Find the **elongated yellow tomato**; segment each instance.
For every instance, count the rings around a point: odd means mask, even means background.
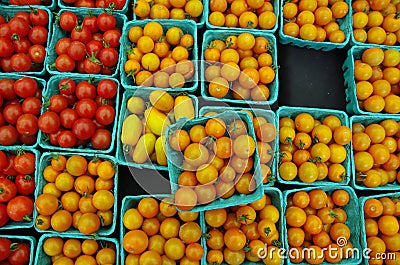
[[[148,160],[150,156],[154,151],[156,139],[155,135],[151,133],[144,134],[146,135],[141,136],[133,152],[132,157],[133,161],[139,164],[142,164]]]
[[[121,138],[121,142],[124,144],[135,146],[137,143],[141,134],[142,130],[142,123],[138,116],[134,114],[130,114],[124,121],[122,127]]]
[[[164,113],[153,107],[149,107],[145,112],[145,117],[147,126],[150,128],[151,132],[158,136],[160,136],[164,134],[166,129],[171,123],[167,116]]]
[[[195,116],[195,112],[193,102],[191,98],[187,96],[179,96],[175,98],[174,108],[174,112],[175,120],[177,121],[182,118],[193,119]]]
[[[139,97],[131,97],[127,102],[127,107],[130,112],[138,115],[144,114],[143,113],[145,109],[146,108],[145,103],[143,99]]]
[[[166,166],[167,165],[167,161],[165,149],[165,135],[158,137],[155,144],[155,151],[157,163],[160,165]]]
[[[174,100],[172,96],[166,92],[161,90],[155,90],[150,93],[149,98],[152,105],[157,109],[163,112],[165,112],[167,113],[173,109],[174,105]]]

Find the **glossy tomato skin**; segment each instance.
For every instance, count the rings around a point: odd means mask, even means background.
[[[1,178],[0,181],[0,187],[1,191],[0,196],[0,203],[4,203],[9,201],[16,196],[17,192],[17,188],[15,184],[10,180],[6,178]]]
[[[18,132],[14,126],[10,125],[5,125],[0,128],[0,135],[2,135],[2,137],[0,139],[0,145],[8,146],[13,145],[17,142],[18,138]]]
[[[11,68],[16,72],[26,72],[30,70],[31,68],[31,61],[29,57],[26,54],[22,53],[17,53],[12,56],[10,60]]]
[[[23,144],[28,145],[32,145],[36,143],[37,138],[37,134],[29,136],[27,135],[21,135],[20,133],[18,140]]]
[[[118,30],[112,29],[113,30],[109,30],[104,33],[103,36],[104,41],[109,44],[111,48],[115,48],[119,47],[120,43],[120,40],[121,34]]]
[[[11,34],[16,34],[20,37],[24,37],[28,35],[30,28],[28,22],[24,19],[20,17],[15,17],[11,19],[8,24],[9,25]]]
[[[15,125],[17,121],[18,118],[23,114],[22,107],[18,104],[12,104],[5,106],[3,110],[3,116],[6,121],[10,124]]]
[[[11,252],[10,248],[12,243],[8,238],[0,238],[0,261],[6,260],[9,256]],[[0,205],[0,216],[2,211],[1,208],[2,208]],[[0,222],[0,228],[1,226],[1,220]]]
[[[3,227],[9,220],[9,218],[7,212],[7,206],[5,204],[1,203],[0,204],[0,227]],[[1,261],[1,256],[0,259]],[[0,251],[1,253],[1,249]]]
[[[66,54],[61,54],[63,55],[58,56],[55,63],[56,63],[56,67],[58,71],[63,72],[72,72],[75,68],[75,62],[71,57]]]
[[[58,146],[58,141],[57,141],[59,134],[60,136],[61,130],[60,130],[55,133],[49,134],[49,140],[52,145],[57,146]]]
[[[4,99],[9,100],[13,99],[17,96],[16,95],[13,88],[15,81],[12,79],[6,78],[1,80],[0,81],[0,94]]]
[[[41,64],[44,62],[46,54],[46,50],[45,50],[44,46],[36,44],[37,45],[31,45],[33,46],[29,47],[28,53],[30,58],[32,62],[37,64]]]
[[[14,16],[14,18],[23,18],[21,19],[25,20],[29,25],[30,21],[29,13],[25,12],[17,12]]]
[[[30,253],[30,248],[28,244],[23,242],[21,243],[17,243],[17,247],[19,247],[14,251],[12,251],[8,259],[11,265],[18,265],[27,264],[29,263]]]
[[[71,31],[75,28],[76,24],[77,26],[78,18],[73,12],[67,11],[68,12],[63,12],[60,17],[60,21],[59,24],[62,29],[66,31]]]
[[[76,91],[75,92],[78,99],[82,99],[87,98],[95,99],[96,97],[96,87],[92,84],[87,81],[82,81],[84,82],[80,82],[76,87]]]
[[[70,45],[72,41],[71,38],[63,38],[59,40],[58,40],[56,44],[56,51],[57,55],[67,54],[69,45]]]
[[[45,27],[41,26],[36,26],[32,28],[31,28],[28,34],[28,37],[31,43],[34,44],[44,45],[47,41],[48,35],[48,31]]]
[[[27,38],[25,37],[26,38],[21,38],[14,40],[13,39],[13,43],[14,49],[16,53],[26,53],[28,52],[31,45],[31,44]],[[11,53],[10,57],[12,55]]]
[[[84,18],[82,24],[83,25],[87,27],[88,27],[91,32],[91,33],[95,33],[99,30],[97,26],[97,17],[95,16],[88,16]]]
[[[79,41],[83,43],[83,44],[87,44],[92,38],[92,36],[91,32],[89,28],[85,26],[77,26],[72,30],[71,35],[71,40],[74,41]]]
[[[86,44],[86,50],[89,55],[92,56],[94,55],[97,59],[98,58],[98,54],[103,48],[104,47],[102,42],[98,40],[91,40],[90,42]]]
[[[92,138],[91,137],[91,142],[94,148],[100,150],[105,150],[109,148],[111,144],[112,135],[111,135],[110,131],[109,131],[105,129],[99,129],[97,130],[96,130]]]
[[[97,96],[95,100],[98,107],[108,105],[113,106],[115,105],[115,101],[112,99],[107,99],[100,96]]]
[[[22,98],[25,98],[35,96],[38,86],[36,82],[33,78],[28,77],[24,77],[19,79],[14,83],[14,90],[17,95]]]
[[[99,59],[105,67],[112,67],[116,65],[118,61],[118,52],[113,48],[103,48],[99,53]]]
[[[48,108],[49,110],[54,112],[59,113],[68,107],[68,102],[66,98],[62,95],[58,94],[54,95],[50,98],[50,104]]]
[[[27,152],[22,154],[17,155],[14,159],[14,169],[20,174],[27,174],[25,175],[33,174],[35,170],[35,156],[33,153]]]
[[[9,57],[13,55],[14,51],[14,46],[10,39],[5,37],[0,37],[0,51],[1,57]]]
[[[107,79],[102,79],[98,84],[97,88],[97,92],[100,97],[107,99],[111,99],[115,97],[117,93],[118,89],[117,85],[113,80]]]
[[[7,24],[3,24],[1,25],[0,26],[0,37],[2,37],[11,38],[11,34],[12,36],[9,25]]]
[[[59,146],[65,148],[71,148],[75,146],[77,141],[75,135],[70,131],[64,130],[58,135],[57,140]]]
[[[32,114],[22,114],[18,119],[16,125],[17,130],[21,135],[32,136],[37,134],[38,130],[38,120],[36,116]]]
[[[95,116],[96,114],[97,106],[96,102],[92,99],[88,98],[87,98],[80,100],[76,105],[76,110],[79,116],[83,118],[87,118],[89,119]]]
[[[117,10],[122,10],[125,4],[126,4],[126,0],[105,0],[105,6],[109,6],[110,3],[114,3],[116,7],[114,8]]]
[[[67,108],[60,113],[60,121],[62,126],[67,129],[71,129],[75,121],[79,119],[79,116],[76,110],[69,108]]]
[[[85,118],[81,118],[76,121],[75,122],[72,129],[73,134],[77,137],[77,139],[83,140],[87,140],[91,138],[93,135],[95,131],[96,127],[93,121],[89,119]]]
[[[102,106],[97,109],[96,114],[96,119],[100,124],[105,125],[109,125],[113,123],[115,116],[115,112],[114,108],[108,105],[104,106]]]
[[[7,156],[7,165],[2,171],[5,175],[14,176],[15,176],[19,173],[15,170],[14,165],[14,160],[16,156],[17,155],[11,154]]]
[[[50,111],[42,114],[39,118],[38,123],[39,129],[43,131],[45,133],[52,134],[50,133],[55,133],[59,130],[60,124],[59,116],[54,112]]]
[[[24,196],[16,196],[8,202],[7,207],[7,212],[10,218],[14,221],[20,221],[24,220],[24,218],[30,217],[33,211],[33,201],[31,198]]]
[[[13,70],[11,66],[11,57],[7,57],[9,58],[3,58],[1,61],[1,68],[2,68],[4,72],[13,72]]]
[[[88,58],[87,57],[84,61],[84,69],[87,74],[99,74],[101,71],[102,67],[100,62],[96,62],[95,60]]]
[[[68,54],[73,60],[78,61],[85,59],[86,55],[86,45],[79,41],[73,41],[70,45],[68,49]]]
[[[94,8],[95,8],[95,5],[94,0],[78,0],[75,2],[75,6],[77,7]]]
[[[105,12],[104,12],[97,17],[97,25],[100,30],[104,32],[108,31],[106,30],[111,30],[115,28],[116,26],[116,20],[114,16]]]
[[[66,95],[72,95],[74,94],[76,89],[76,85],[75,81],[69,78],[63,78],[59,83],[59,87],[58,85],[61,94]]]
[[[29,18],[32,23],[33,24],[37,26],[45,26],[48,24],[49,20],[49,16],[47,12],[45,10],[36,8],[34,10],[33,8],[29,14]]]
[[[31,195],[34,193],[35,189],[35,184],[34,177],[31,175],[24,175],[20,174],[16,176],[15,182],[17,189],[18,193],[22,195]]]

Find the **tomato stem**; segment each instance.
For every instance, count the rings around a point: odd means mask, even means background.
[[[12,243],[10,246],[10,250],[13,251],[17,250],[18,248],[19,250],[19,246],[18,243]]]
[[[30,222],[32,221],[32,218],[30,216],[26,215],[23,217],[23,220]]]

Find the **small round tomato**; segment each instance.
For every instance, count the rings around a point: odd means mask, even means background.
[[[49,140],[52,145],[57,146],[58,146],[58,139],[57,141],[59,134],[60,136],[61,130],[59,130],[55,133],[53,133],[49,134]]]
[[[118,52],[113,48],[103,48],[99,53],[99,59],[102,63],[103,65],[108,67],[112,67],[116,65],[118,61]]]
[[[97,17],[95,16],[86,16],[83,20],[82,25],[88,27],[92,34],[98,32],[97,21]]]
[[[56,133],[59,129],[60,125],[60,121],[59,116],[54,112],[50,111],[42,114],[39,118],[38,123],[39,129],[43,131],[45,133],[50,133],[48,134]]]
[[[31,66],[31,61],[29,57],[25,54],[21,53],[16,53],[18,54],[15,54],[11,57],[10,62],[11,68],[16,72],[26,72],[30,70]]]
[[[63,96],[58,94],[54,95],[50,98],[50,104],[48,108],[51,112],[52,111],[56,113],[59,113],[64,110],[68,107],[68,103],[67,99]]]
[[[25,175],[21,174],[16,176],[15,182],[17,189],[18,193],[22,195],[32,195],[35,190],[35,184],[34,177],[31,175]]]
[[[93,99],[87,98],[83,99],[82,99],[77,103],[75,108],[79,116],[83,118],[91,118],[95,116],[93,115],[96,115],[97,106],[96,102]]]
[[[1,134],[0,141],[0,145],[8,146],[16,143],[18,139],[18,132],[14,126],[10,125],[5,125],[7,126],[2,126],[0,129],[0,136]]]
[[[23,174],[33,174],[35,170],[35,156],[33,153],[27,152],[23,152],[22,154],[18,154],[14,159],[14,168],[18,173]]]
[[[0,202],[7,202],[11,200],[12,198],[16,196],[17,192],[17,188],[14,182],[13,182],[6,178],[1,178],[0,181]]]
[[[79,116],[76,110],[68,108],[66,109],[64,109],[60,114],[60,121],[62,126],[67,129],[71,129],[75,121],[79,119]]]
[[[75,135],[70,131],[64,130],[58,135],[57,140],[59,146],[65,148],[71,148],[76,145],[77,142],[76,139]]]
[[[16,123],[16,127],[19,134],[29,136],[35,135],[38,131],[38,120],[35,115],[31,114],[22,114],[18,119]]]
[[[31,23],[37,26],[45,26],[47,25],[49,21],[49,17],[48,13],[44,10],[43,9],[33,8],[35,9],[31,9],[31,11],[29,15],[29,20],[30,18]]]
[[[18,139],[22,144],[27,145],[34,145],[36,142],[37,138],[37,134],[29,136],[27,135],[22,135],[20,134],[18,138]]]
[[[41,26],[36,26],[32,28],[31,28],[29,32],[28,37],[29,39],[32,44],[37,44],[42,45],[46,44],[48,36],[48,31],[45,27]]]
[[[77,26],[72,30],[71,35],[71,40],[74,41],[79,41],[86,45],[91,39],[92,41],[92,34],[89,28],[85,26]]]
[[[20,97],[25,98],[35,96],[38,86],[36,82],[33,78],[28,77],[24,77],[19,79],[14,83],[14,90],[16,94]]]
[[[33,63],[38,64],[42,64],[44,61],[46,55],[46,51],[44,47],[44,46],[36,44],[37,45],[31,45],[33,46],[29,47],[28,53],[30,58]]]
[[[19,38],[13,39],[13,43],[14,47],[16,53],[26,53],[28,52],[31,45],[30,41],[25,37],[26,38]],[[10,57],[12,55],[11,53]]]
[[[0,37],[2,37],[11,38],[11,34],[12,36],[9,25],[7,23],[5,24],[1,24],[0,27]]]
[[[99,51],[104,48],[103,43],[101,41],[97,40],[91,40],[90,42],[86,44],[86,50],[87,52],[90,56],[95,55],[97,59]]]
[[[75,68],[75,62],[71,57],[66,54],[61,54],[63,55],[58,56],[56,60],[55,65],[58,71],[63,72],[72,72]]]
[[[20,37],[24,37],[28,35],[30,29],[29,25],[27,21],[19,17],[14,17],[9,21],[8,25],[10,29],[11,35],[13,34],[17,34]]]
[[[103,36],[104,41],[112,48],[116,48],[120,46],[120,41],[121,33],[117,30],[116,30],[112,29],[114,30],[109,30],[104,33]]]
[[[105,129],[97,129],[91,139],[91,142],[94,148],[100,150],[105,150],[109,148],[111,144],[112,137],[111,132]]]
[[[7,205],[7,212],[10,218],[14,221],[21,221],[25,219],[30,219],[30,217],[33,211],[33,201],[31,198],[24,196],[17,196],[10,200]]]
[[[68,49],[68,54],[73,60],[78,61],[85,59],[86,55],[86,49],[85,44],[84,44],[80,41],[72,41]]]
[[[93,135],[96,129],[96,127],[92,120],[85,118],[81,118],[74,122],[72,129],[72,131],[77,138],[81,140],[86,140],[90,139]]]
[[[23,113],[21,105],[17,104],[11,104],[4,107],[3,112],[3,116],[6,121],[10,124],[15,125],[17,121],[17,120]]]
[[[56,51],[57,55],[67,54],[69,45],[71,44],[72,40],[69,38],[61,38],[61,39],[57,41],[56,46]]]
[[[66,31],[72,31],[75,27],[76,26],[78,21],[78,17],[73,12],[67,11],[68,12],[63,12],[60,16],[59,24],[62,29]]]
[[[8,259],[11,265],[29,264],[30,254],[30,248],[28,244],[26,243],[17,243],[16,248],[13,252],[12,250],[11,253]]]
[[[13,88],[15,81],[11,79],[7,78],[3,78],[5,79],[0,80],[0,94],[3,98],[7,100],[13,99],[17,96],[16,95],[14,91]]]
[[[104,32],[108,31],[106,30],[111,30],[115,28],[117,23],[116,20],[116,19],[113,15],[106,12],[104,12],[97,17],[97,25],[100,30]]]
[[[11,57],[7,58],[3,58],[1,61],[1,68],[2,68],[4,72],[13,72],[13,70],[11,66]]]
[[[7,156],[7,165],[2,171],[5,175],[14,176],[15,176],[19,173],[15,170],[14,165],[14,160],[16,156],[17,155],[11,154]]]
[[[107,106],[102,106],[97,109],[96,114],[96,119],[100,124],[104,125],[108,125],[113,123],[115,116],[115,110],[112,106],[106,105]]]
[[[75,81],[69,78],[63,78],[59,83],[59,87],[58,85],[61,94],[66,95],[71,95],[75,93],[76,85]]]
[[[99,74],[101,71],[102,67],[101,62],[92,55],[92,57],[88,58],[85,59],[83,63],[84,67],[84,71],[88,74]]]
[[[97,86],[97,92],[99,96],[106,99],[110,99],[114,98],[117,92],[118,88],[117,89],[117,84],[113,81],[109,79],[104,79],[100,81]]]
[[[82,99],[87,98],[95,99],[96,97],[96,87],[91,83],[87,81],[82,81],[76,86],[76,90],[75,92],[78,99]]]
[[[9,256],[11,252],[11,246],[12,242],[7,238],[0,238],[0,261],[6,260]]]
[[[31,114],[36,116],[40,114],[41,108],[41,102],[38,98],[34,97],[27,97],[22,103],[22,111],[27,114]]]
[[[14,51],[14,46],[10,39],[5,37],[0,37],[0,51],[1,57],[9,57],[13,55]]]

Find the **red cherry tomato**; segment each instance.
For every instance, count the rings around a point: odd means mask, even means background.
[[[38,120],[36,116],[32,114],[22,114],[18,119],[16,125],[17,130],[19,133],[20,134],[28,136],[32,136],[38,133]]]
[[[15,184],[10,180],[6,178],[1,178],[0,181],[0,201],[1,203],[8,202],[17,195],[17,188]]]
[[[91,139],[91,142],[94,148],[100,150],[105,150],[109,148],[111,144],[112,135],[111,134],[108,130],[104,129],[98,129],[96,131]]]
[[[18,154],[14,159],[14,167],[16,171],[20,174],[27,174],[25,175],[33,174],[35,171],[35,156],[33,153],[27,152],[23,152],[22,154]]]
[[[15,182],[17,189],[18,193],[22,195],[31,195],[34,193],[35,189],[35,181],[33,176],[31,175],[23,175],[21,174],[16,176]]]
[[[11,253],[8,259],[8,260],[11,264],[12,265],[18,265],[27,264],[29,263],[30,253],[30,248],[28,244],[26,243],[17,243],[16,250],[11,251]]]
[[[79,139],[82,140],[86,140],[90,139],[93,135],[96,129],[96,127],[93,121],[89,119],[85,118],[81,118],[76,121],[75,122],[72,128],[72,131],[75,136]]]
[[[60,124],[59,116],[54,112],[50,111],[42,114],[39,118],[38,123],[39,129],[46,133],[50,134],[55,133],[59,130]]]

